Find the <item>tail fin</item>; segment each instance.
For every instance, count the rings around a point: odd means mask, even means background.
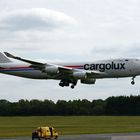
[[[5,56],[5,55],[0,52],[0,63],[8,63],[13,62]]]

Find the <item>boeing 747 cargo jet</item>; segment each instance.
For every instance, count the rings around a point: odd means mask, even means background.
[[[34,61],[21,58],[13,55],[9,53],[5,52],[5,56],[3,53],[0,53],[0,73],[2,73],[16,76],[34,79],[49,79],[60,80],[59,84],[61,87],[70,86],[73,88],[75,87],[78,81],[79,81],[83,84],[95,84],[96,80],[96,79],[109,78],[115,78],[132,77],[132,81],[131,84],[134,85],[135,83],[134,78],[139,75],[140,75],[140,60],[138,59],[114,59],[98,61],[94,62],[78,63],[62,63],[58,64],[42,63]],[[21,61],[23,62],[18,63],[10,60],[9,58],[15,59]]]

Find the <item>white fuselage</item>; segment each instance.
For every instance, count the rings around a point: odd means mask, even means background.
[[[96,78],[94,79],[103,78],[113,78],[130,77],[134,77],[140,75],[140,60],[138,59],[114,59],[110,60],[105,60],[93,62],[81,63],[60,63],[56,65],[63,66],[70,68],[73,68],[74,70],[78,69],[88,71],[98,71],[103,73],[105,74],[95,75],[91,76],[91,78]],[[27,63],[23,63],[19,64],[13,62],[11,63],[0,63],[0,73],[1,73],[18,76],[27,78],[38,79],[54,79],[59,80],[59,77],[56,75],[58,74],[52,75],[50,75],[46,73],[32,67],[31,66],[31,65]]]

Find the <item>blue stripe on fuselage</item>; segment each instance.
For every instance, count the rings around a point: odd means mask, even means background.
[[[20,71],[26,71],[35,70],[32,68],[20,68],[16,69],[0,69],[0,72],[7,72]]]

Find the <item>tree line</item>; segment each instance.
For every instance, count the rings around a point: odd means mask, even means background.
[[[99,99],[97,100],[89,101],[85,99],[81,100],[66,101],[62,100],[58,100],[56,103],[50,100],[45,100],[43,101],[34,99],[29,101],[30,100],[20,100],[17,102],[10,102],[6,100],[0,100],[0,116],[40,116],[59,115],[57,116],[64,115],[62,116],[75,115],[79,116],[82,115],[140,115],[140,96],[120,96],[116,97],[110,97],[104,100]]]

